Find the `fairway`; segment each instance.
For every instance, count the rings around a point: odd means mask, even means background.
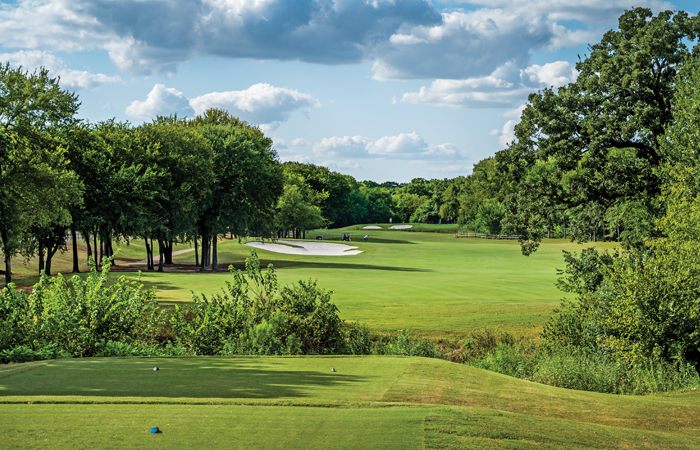
[[[165,447],[194,448],[202,445],[247,448],[522,448],[534,446],[545,448],[687,448],[699,446],[700,408],[697,391],[663,396],[627,397],[567,390],[531,383],[463,365],[422,358],[379,357],[229,358],[109,358],[75,359],[11,365],[0,367],[0,437],[8,447],[39,448],[49,444],[54,448],[125,448]],[[148,430],[157,425],[163,432],[153,436]]]
[[[467,238],[457,239],[453,234],[397,231],[371,231],[368,243],[358,239],[351,244],[363,252],[352,256],[311,256],[289,255],[257,250],[263,265],[274,264],[281,283],[291,283],[301,279],[317,279],[321,287],[334,291],[333,300],[345,320],[358,321],[374,329],[391,332],[403,329],[429,336],[461,336],[471,330],[482,327],[498,328],[528,335],[535,335],[564,295],[555,288],[556,269],[564,266],[562,250],[580,251],[583,246],[562,240],[546,240],[538,252],[528,257],[522,256],[518,242]],[[142,279],[147,286],[156,287],[159,300],[164,303],[190,302],[192,292],[210,294],[220,290],[231,277],[225,272],[221,273],[142,273]],[[235,263],[239,268],[251,249],[231,239],[219,244],[219,260],[222,268]],[[173,257],[178,263],[194,263],[194,254],[188,253]],[[612,248],[612,244],[599,242],[598,247]]]
[[[307,236],[322,234],[338,243],[341,233],[349,231],[353,237],[351,244],[363,253],[340,256],[292,255],[256,249],[262,265],[273,264],[281,284],[311,279],[317,280],[320,287],[334,291],[332,300],[340,310],[341,319],[363,323],[373,329],[386,332],[405,330],[428,336],[460,337],[475,329],[487,327],[505,330],[534,337],[565,295],[556,288],[557,270],[564,268],[563,250],[578,252],[585,246],[563,240],[544,240],[539,250],[531,256],[522,256],[518,241],[459,238],[450,233],[376,230],[349,229],[312,231]],[[176,266],[165,266],[166,273],[145,272],[145,264],[138,264],[145,256],[143,243],[135,240],[129,245],[119,244],[118,267],[119,275],[136,276],[135,269],[142,268],[141,280],[149,288],[155,288],[158,300],[165,305],[190,302],[193,293],[210,295],[219,292],[231,278],[226,269],[231,264],[240,269],[252,249],[234,239],[225,239],[218,244],[219,271],[201,273],[194,268],[194,251],[173,256]],[[66,271],[71,268],[67,253],[57,260],[56,269]],[[21,285],[30,286],[39,279],[35,275],[18,280]],[[615,248],[615,243],[591,243],[584,245],[607,249]],[[187,245],[176,245],[175,251],[186,249]],[[370,234],[367,243],[362,240],[363,234]]]

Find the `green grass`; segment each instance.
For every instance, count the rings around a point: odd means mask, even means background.
[[[99,448],[185,447],[278,448],[525,448],[691,448],[700,446],[700,404],[697,391],[661,396],[628,397],[573,391],[531,383],[467,366],[422,358],[362,357],[242,358],[145,358],[79,359],[0,366],[0,438],[6,447]],[[147,432],[153,426],[159,426],[164,433],[153,436]]]
[[[391,332],[401,329],[432,336],[463,336],[467,331],[486,326],[531,335],[536,334],[564,295],[555,288],[556,268],[563,268],[562,250],[580,251],[581,246],[562,240],[546,241],[538,252],[529,257],[522,256],[517,242],[456,238],[449,234],[433,233],[412,233],[397,231],[373,231],[368,242],[351,242],[365,253],[354,256],[305,256],[287,255],[257,250],[264,266],[270,263],[275,265],[281,283],[290,283],[302,279],[316,278],[321,287],[334,291],[333,300],[340,310],[342,318],[363,323],[374,329]],[[229,277],[227,273],[190,273],[166,274],[146,273],[142,278],[147,286],[157,286],[159,299],[166,303],[190,301],[192,292],[210,294],[219,291]],[[219,244],[219,258],[224,268],[233,263],[239,267],[251,249],[232,240]],[[173,258],[179,262],[192,262],[194,254],[183,254]],[[611,243],[597,245],[612,248]]]
[[[281,283],[291,283],[303,279],[317,279],[321,287],[334,291],[333,300],[345,320],[361,322],[377,330],[391,333],[404,328],[421,335],[462,337],[472,330],[486,326],[531,336],[535,336],[564,295],[555,288],[556,268],[563,268],[562,250],[579,251],[583,247],[564,240],[545,240],[538,252],[528,257],[522,256],[517,242],[455,237],[445,233],[368,230],[355,231],[353,226],[345,229],[309,231],[306,236],[312,238],[319,234],[339,239],[344,232],[350,232],[354,239],[351,244],[365,252],[355,256],[305,256],[289,255],[257,250],[264,266],[271,263],[275,266]],[[156,288],[158,299],[164,304],[190,302],[193,292],[210,295],[220,290],[231,277],[226,270],[230,263],[240,268],[251,248],[228,239],[218,245],[221,273],[200,273],[196,271],[172,273],[143,272],[142,280],[147,287]],[[122,245],[118,270],[123,271],[127,262],[146,258],[142,241],[134,241],[128,246]],[[194,264],[194,252],[174,256],[175,263]],[[19,282],[29,287],[38,280],[36,276],[21,277]],[[69,255],[62,255],[58,267],[70,270]],[[612,244],[598,242],[597,247],[612,248]],[[369,234],[369,242],[362,242],[363,234]],[[182,244],[176,250],[188,247]]]

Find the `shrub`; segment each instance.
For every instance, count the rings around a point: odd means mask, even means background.
[[[170,319],[170,325],[176,342],[188,349],[193,354],[205,355],[226,354],[329,354],[339,352],[345,346],[341,320],[337,308],[330,300],[332,292],[326,291],[318,287],[315,281],[301,282],[279,288],[273,265],[269,265],[266,271],[262,271],[255,251],[251,251],[251,257],[246,259],[246,272],[229,268],[233,279],[221,293],[210,297],[194,295],[191,305],[176,308]]]

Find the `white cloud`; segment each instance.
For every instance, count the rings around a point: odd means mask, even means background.
[[[315,143],[313,147],[314,155],[322,157],[336,157],[340,156],[360,158],[373,158],[378,157],[387,158],[413,158],[418,157],[430,159],[456,159],[462,156],[457,146],[451,143],[445,143],[437,145],[429,145],[415,132],[390,136],[385,136],[375,140],[362,136],[351,136],[323,138],[320,143]]]
[[[557,62],[547,63],[542,66],[538,65],[532,65],[523,70],[523,77],[525,77],[532,83],[537,86],[543,86],[556,88],[570,83],[574,81],[578,75],[578,73],[573,64],[565,61],[555,61]]]
[[[13,66],[17,67],[21,66],[25,69],[32,71],[42,66],[48,70],[50,76],[60,76],[60,85],[62,88],[85,89],[93,89],[101,85],[121,82],[120,76],[110,76],[100,73],[95,74],[87,71],[74,70],[66,67],[65,62],[61,59],[49,52],[36,50],[26,51],[23,50],[12,53],[4,53],[0,54],[0,62],[7,61]]]
[[[330,169],[340,170],[347,169],[360,169],[361,165],[355,162],[348,160],[342,161],[337,161],[329,160],[320,164]]]
[[[427,170],[432,173],[439,173],[443,174],[447,173],[452,174],[459,174],[466,175],[470,174],[473,168],[473,165],[470,166],[455,164],[454,165],[439,167],[431,167]]]
[[[368,138],[363,136],[345,136],[343,137],[337,137],[323,138],[321,142],[313,144],[313,151],[315,155],[328,157],[347,156],[356,156],[365,154],[365,147],[372,141]]]
[[[152,119],[159,115],[165,116],[176,113],[180,116],[192,116],[194,111],[190,106],[190,102],[184,96],[181,92],[173,88],[168,88],[161,84],[156,84],[147,97],[146,101],[134,101],[126,109],[126,113],[131,117],[143,119]]]
[[[414,132],[408,134],[402,133],[396,136],[386,136],[366,145],[367,153],[371,155],[404,155],[414,153],[418,153],[424,151],[428,146],[424,140]]]
[[[281,156],[280,159],[283,162],[293,162],[306,163],[310,163],[313,161],[312,160],[309,156],[301,154],[297,154],[291,157]]]
[[[292,145],[295,146],[309,146],[310,144],[309,142],[302,138],[296,138],[292,140]]]
[[[522,70],[518,70],[510,64],[500,67],[490,75],[485,77],[456,80],[438,79],[432,82],[430,86],[422,86],[418,92],[408,92],[401,97],[400,102],[425,105],[455,107],[478,107],[501,106],[518,102],[524,101],[533,90],[549,87],[559,87],[574,81],[578,74],[573,65],[563,60],[542,65],[532,65]]]
[[[200,114],[209,108],[215,108],[226,109],[232,114],[253,124],[271,124],[286,121],[293,112],[300,109],[305,110],[322,106],[318,100],[307,94],[285,88],[276,87],[266,83],[258,83],[245,90],[208,93],[191,99],[190,103],[196,114]]]
[[[515,139],[514,128],[516,124],[520,121],[520,117],[527,104],[523,104],[516,108],[508,110],[502,114],[502,117],[510,119],[504,125],[501,130],[491,130],[488,135],[498,136],[499,144],[504,147],[508,145]]]
[[[632,6],[628,0],[465,0],[461,2],[477,6],[477,10],[456,9],[453,1],[444,6],[441,14],[429,0],[352,1],[284,0],[203,0],[198,2],[130,0],[20,0],[0,5],[0,46],[14,49],[64,51],[68,52],[104,50],[121,70],[143,75],[153,73],[172,74],[179,63],[199,57],[254,58],[264,60],[294,60],[325,64],[348,64],[373,61],[376,79],[462,79],[485,77],[508,61],[522,68],[527,66],[531,52],[589,43],[607,29],[615,26],[617,17]],[[638,0],[634,5],[651,7],[655,11],[674,9],[673,3],[657,0]]]
[[[201,114],[210,108],[224,109],[243,120],[259,126],[263,132],[268,133],[276,130],[282,122],[286,121],[295,110],[307,110],[312,107],[320,107],[320,102],[309,95],[297,91],[261,83],[252,86],[246,90],[208,93],[188,100],[181,92],[173,88],[169,88],[162,84],[156,84],[145,101],[135,101],[125,110],[129,116],[139,118],[153,118],[157,115],[168,115],[175,113],[181,116],[191,116]]]

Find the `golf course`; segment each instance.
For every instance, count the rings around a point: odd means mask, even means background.
[[[0,366],[0,435],[5,447],[100,448],[200,448],[204,445],[237,448],[689,448],[700,446],[700,407],[697,390],[649,396],[622,396],[563,389],[517,379],[467,365],[429,358],[386,356],[233,357],[158,357],[61,359]],[[450,336],[457,339],[478,328],[489,327],[534,339],[563,295],[554,285],[563,262],[561,250],[576,251],[583,247],[564,240],[546,240],[536,255],[522,257],[517,241],[459,238],[450,233],[377,230],[368,231],[351,227],[340,230],[318,230],[311,235],[325,235],[326,242],[357,247],[359,254],[336,256],[292,255],[256,249],[262,265],[273,264],[281,284],[312,278],[322,287],[334,291],[332,298],[345,322],[361,322],[374,331],[390,334],[402,329],[428,337]],[[187,304],[193,293],[210,295],[220,290],[232,276],[225,271],[199,273],[194,266],[192,251],[174,255],[174,264],[163,273],[141,272],[141,281],[156,292],[157,300],[164,305]],[[233,238],[219,242],[219,265],[241,267],[252,247]],[[136,241],[118,251],[118,275],[136,277],[143,247]],[[28,274],[17,281],[28,285],[36,279]],[[351,233],[352,242],[340,242],[342,233]],[[614,248],[614,243],[597,243],[597,247]]]

